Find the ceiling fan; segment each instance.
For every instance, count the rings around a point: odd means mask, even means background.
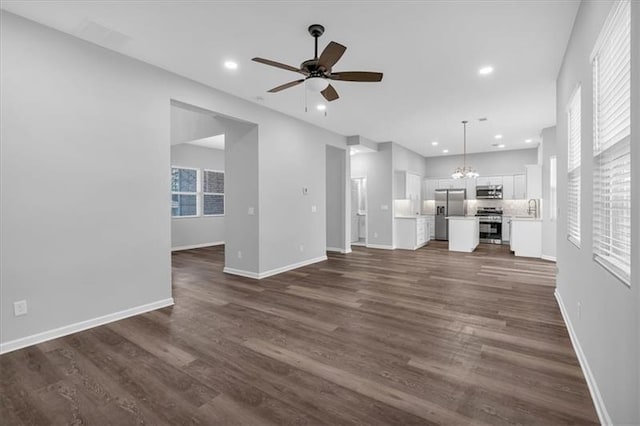
[[[293,87],[305,82],[308,88],[312,90],[319,91],[327,101],[332,101],[339,98],[338,94],[335,89],[328,80],[340,81],[361,82],[378,82],[382,80],[383,74],[376,72],[353,71],[345,72],[333,72],[332,68],[342,56],[346,50],[346,47],[331,40],[318,58],[318,39],[324,32],[324,27],[319,24],[310,25],[308,29],[310,34],[315,40],[315,51],[314,58],[304,61],[298,68],[267,59],[257,57],[252,59],[253,61],[302,74],[306,77],[275,87],[267,92],[274,93]]]

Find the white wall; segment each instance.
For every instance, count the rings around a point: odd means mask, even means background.
[[[209,244],[223,244],[225,239],[224,216],[202,216],[198,217],[171,218],[171,249],[177,249]],[[183,143],[171,146],[171,165],[178,166],[223,171],[225,170],[224,158],[225,154],[224,150],[215,149]]]
[[[171,144],[174,145],[207,137],[224,134],[224,123],[219,119],[206,112],[193,107],[176,102],[172,102],[170,117],[171,123]]]
[[[158,91],[167,81],[167,73],[6,13],[1,13],[0,81],[1,87],[1,194],[1,338],[3,344],[64,326],[171,298],[170,266],[169,139],[169,98]],[[23,299],[28,301],[28,316],[13,317],[13,302]]]
[[[367,177],[367,198],[368,244],[375,246],[393,247],[393,178],[392,142],[378,144],[379,151],[372,153],[362,153],[351,156],[351,177]],[[384,205],[387,209],[383,210]]]
[[[612,1],[581,2],[557,81],[557,138],[559,201],[557,260],[558,269],[557,290],[588,367],[587,376],[597,394],[596,401],[602,401],[598,406],[603,414],[601,420],[620,424],[640,424],[640,365],[640,353],[638,349],[640,337],[640,261],[640,221],[640,145],[637,141],[640,133],[640,92],[636,83],[640,81],[640,3],[632,0],[632,127],[631,131],[632,179],[632,215],[634,219],[632,231],[632,282],[629,288],[592,260],[593,152],[593,106],[592,70],[589,58],[597,38],[613,3]],[[577,248],[567,240],[567,133],[566,106],[573,91],[578,83],[582,83],[581,171],[582,179],[581,206],[581,248]],[[582,307],[578,313],[578,302]]]
[[[230,228],[231,187],[234,181],[253,187],[238,204],[234,228],[247,230],[248,234],[238,233],[233,249],[250,255],[233,265],[256,273],[325,255],[325,144],[346,147],[346,138],[40,25],[3,11],[1,17],[2,150],[1,335],[2,343],[171,297],[170,276],[170,215],[169,211],[170,105],[172,99],[256,124],[237,131],[238,153],[234,160],[243,165],[240,146],[257,158],[246,163],[247,172],[233,167],[226,152],[227,205],[226,228]],[[26,298],[29,303],[29,315],[14,318],[12,302]],[[310,187],[310,195],[303,199],[300,193],[303,185]],[[255,216],[247,215],[248,203],[255,203]],[[299,252],[297,243],[305,243],[305,252]],[[316,204],[318,213],[312,214],[309,205]],[[242,176],[231,177],[234,168]]]
[[[542,165],[542,199],[541,203],[542,211],[542,254],[544,258],[552,260],[556,258],[556,249],[557,219],[553,218],[552,211],[550,176],[550,168],[551,158],[556,155],[556,128],[553,126],[542,130],[542,142],[539,147],[539,151],[541,154],[540,164]]]
[[[491,152],[487,153],[476,153],[467,155],[467,164],[473,166],[478,173],[482,176],[493,176],[519,174],[525,174],[525,165],[530,164],[538,164],[537,148]],[[463,161],[463,155],[454,155],[452,156],[439,156],[426,158],[426,177],[431,178],[445,178],[450,177],[456,167],[461,166]]]
[[[425,177],[427,170],[427,166],[425,157],[413,151],[394,143],[392,144],[393,156],[393,170],[405,171]]]

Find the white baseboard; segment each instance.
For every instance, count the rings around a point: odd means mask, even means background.
[[[550,261],[555,262],[556,262],[556,258],[555,256],[541,255],[541,259]]]
[[[596,382],[585,355],[582,349],[561,296],[556,287],[554,294],[560,308],[561,313],[569,333],[570,339],[578,359],[589,389],[599,420],[602,425],[611,425],[613,424],[607,410]]]
[[[326,251],[332,252],[336,252],[344,254],[347,254],[351,252],[351,250],[350,248],[346,250],[344,249],[332,247],[328,247],[327,246]]]
[[[395,250],[395,247],[391,245],[372,244],[367,244],[366,247],[369,248],[378,249],[391,250]]]
[[[240,276],[248,278],[256,279],[260,278],[258,273],[254,272],[237,269],[234,268],[224,267],[223,272],[228,274]]]
[[[325,255],[319,257],[306,260],[292,264],[270,270],[264,272],[258,273],[225,267],[222,272],[255,279],[262,279],[285,272],[305,266],[315,263],[327,260],[327,256]]]
[[[0,344],[0,354],[6,353],[51,340],[99,326],[154,310],[170,306],[174,304],[173,298],[166,299],[138,306],[121,311],[61,327],[14,340]]]
[[[191,245],[181,246],[172,247],[171,250],[172,252],[175,251],[189,250],[194,249],[207,247],[220,245],[224,245],[225,243],[224,241],[220,241],[218,242],[214,242]]]

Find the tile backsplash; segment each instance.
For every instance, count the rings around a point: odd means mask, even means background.
[[[467,215],[474,216],[480,207],[502,207],[504,216],[527,216],[528,202],[527,200],[467,200]],[[427,200],[423,202],[423,214],[435,214],[435,200]]]

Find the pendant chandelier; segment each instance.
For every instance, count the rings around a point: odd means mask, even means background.
[[[464,130],[464,140],[463,163],[463,167],[457,167],[452,175],[452,179],[471,178],[475,178],[479,176],[479,175],[471,166],[467,166],[466,161],[466,128],[468,121],[464,120],[466,121],[462,121],[463,126]]]

